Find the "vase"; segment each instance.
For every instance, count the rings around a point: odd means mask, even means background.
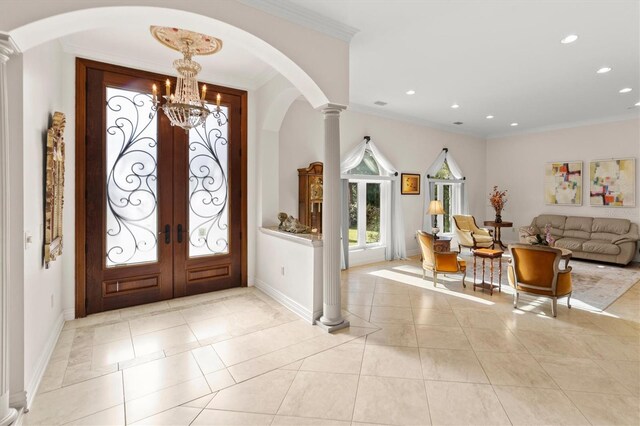
[[[495,218],[495,222],[497,223],[501,223],[502,221],[501,214],[500,212],[496,212]]]

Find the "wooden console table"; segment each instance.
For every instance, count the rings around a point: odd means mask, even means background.
[[[490,226],[494,228],[492,249],[496,247],[496,243],[500,248],[505,249],[508,248],[502,243],[501,238],[501,228],[508,228],[513,227],[513,223],[504,221],[502,222],[488,221],[484,221],[484,226]]]

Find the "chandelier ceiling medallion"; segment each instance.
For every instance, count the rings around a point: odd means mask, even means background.
[[[182,29],[168,27],[150,26],[151,35],[162,44],[183,54],[183,58],[174,61],[173,66],[177,72],[177,81],[175,92],[171,94],[171,83],[169,79],[166,80],[166,94],[162,96],[164,103],[159,100],[157,86],[153,84],[153,103],[156,110],[160,106],[170,121],[172,126],[178,126],[186,130],[202,125],[211,112],[206,104],[206,85],[202,85],[201,92],[198,88],[197,75],[202,69],[200,64],[191,59],[196,55],[210,55],[218,52],[222,47],[222,41],[214,37]],[[216,102],[216,112],[220,112],[220,104],[221,96],[217,93]]]

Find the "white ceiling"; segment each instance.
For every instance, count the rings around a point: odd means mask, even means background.
[[[350,49],[350,108],[487,137],[533,130],[640,115],[640,108],[633,105],[640,100],[640,0],[568,1],[483,0],[449,1],[414,0],[239,0],[265,10],[295,12],[306,19],[306,25],[316,29],[323,26],[309,23],[310,17],[327,28],[357,28]],[[60,39],[65,49],[78,55],[173,75],[171,62],[180,55],[156,42],[145,27],[113,27],[77,33]],[[199,80],[246,89],[258,88],[276,74],[271,67],[224,39],[224,47],[218,54],[196,58],[204,67]],[[569,34],[577,34],[580,38],[573,44],[561,44],[560,39]],[[614,70],[600,76],[595,70],[608,65]],[[617,92],[625,86],[634,90],[624,95]],[[412,97],[405,94],[410,88],[417,92]],[[384,107],[374,105],[375,101],[388,102]],[[449,107],[455,103],[461,105],[457,110]],[[519,122],[519,127],[510,127],[511,122]],[[335,36],[344,38],[344,32]]]
[[[64,50],[82,57],[172,75],[177,75],[172,66],[173,60],[181,58],[181,54],[160,44],[151,35],[148,27],[119,27],[115,26],[76,33],[60,39]],[[199,81],[246,89],[256,89],[276,75],[276,71],[267,64],[239,47],[229,40],[223,40],[223,47],[221,51],[213,55],[193,57],[203,67],[198,77]]]
[[[531,1],[509,0],[494,1],[364,0],[289,0],[296,6],[301,6],[359,30],[350,43],[350,96],[352,108],[378,112],[488,137],[549,127],[638,115],[640,108],[633,105],[640,100],[640,2],[608,0],[600,1]],[[568,34],[577,34],[580,38],[573,44],[561,44],[560,40]],[[609,74],[598,75],[595,71],[604,65],[614,68]],[[624,95],[617,92],[628,86],[634,90]],[[372,104],[378,100],[388,102],[387,106],[379,107]],[[412,97],[405,94],[410,88],[417,92]],[[519,122],[517,129],[510,126],[511,122]],[[456,121],[464,122],[461,126],[452,125]],[[494,115],[495,119],[487,120],[486,115]],[[450,109],[455,102],[460,108]]]

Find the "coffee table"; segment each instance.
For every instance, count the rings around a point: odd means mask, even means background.
[[[475,291],[476,287],[482,288],[482,290],[489,289],[492,296],[493,292],[493,288],[498,288],[498,291],[501,292],[501,283],[502,269],[501,264],[503,251],[490,249],[476,249],[471,252],[473,252],[474,260],[473,264],[474,276],[474,281],[473,290]],[[480,284],[476,284],[476,270],[477,258],[482,258],[482,281]],[[493,260],[498,258],[498,285],[493,284],[494,271]],[[490,259],[490,282],[485,282],[485,263],[486,259]]]

